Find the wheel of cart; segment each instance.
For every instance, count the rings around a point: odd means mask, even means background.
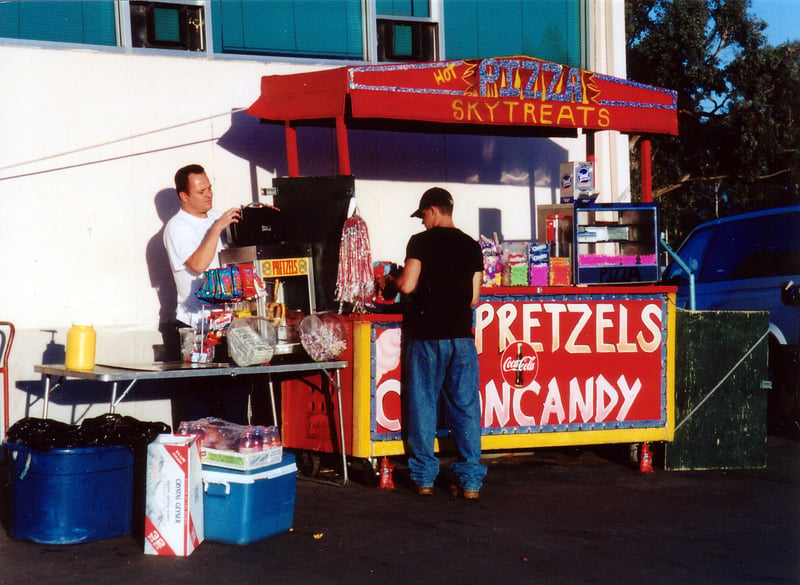
[[[349,473],[355,480],[370,487],[377,487],[379,479],[377,465],[377,460],[361,458],[352,458],[348,458]]]
[[[295,453],[298,470],[302,476],[313,479],[325,476],[326,474],[341,473],[342,460],[338,454],[324,453],[307,450],[291,450]],[[374,487],[378,485],[377,461],[366,458],[347,457],[348,475],[351,479],[368,486]]]
[[[319,454],[311,451],[295,451],[296,459],[296,463],[299,471],[303,476],[311,478],[317,477],[320,471],[321,461]]]

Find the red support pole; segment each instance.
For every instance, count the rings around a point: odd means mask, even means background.
[[[349,148],[347,137],[347,131],[343,115],[341,115],[336,117],[336,126],[337,146],[339,162],[339,171],[341,175],[351,175]]]
[[[12,322],[0,321],[0,327],[4,327],[8,328],[8,332],[3,341],[2,346],[2,355],[0,371],[3,376],[3,426],[2,431],[4,435],[9,430],[10,417],[9,410],[10,406],[9,393],[9,368],[8,364],[10,352],[15,335],[15,327]]]
[[[299,166],[297,142],[296,129],[292,126],[290,121],[288,119],[285,123],[285,132],[288,170],[288,177],[299,177]]]
[[[642,199],[643,202],[652,202],[652,185],[651,162],[651,143],[649,139],[642,140],[641,151],[641,167]]]

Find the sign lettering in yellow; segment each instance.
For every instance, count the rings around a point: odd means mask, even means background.
[[[261,261],[261,274],[263,278],[276,278],[309,275],[309,258],[285,258],[283,259],[270,259]]]

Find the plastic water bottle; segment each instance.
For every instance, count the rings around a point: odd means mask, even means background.
[[[74,322],[67,335],[65,364],[67,369],[74,370],[89,370],[93,369],[95,364],[96,334],[92,324],[85,324]]]

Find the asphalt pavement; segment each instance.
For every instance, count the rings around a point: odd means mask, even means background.
[[[0,530],[0,585],[87,583],[160,585],[247,584],[428,584],[432,585],[525,584],[800,584],[800,443],[770,436],[767,469],[739,470],[639,472],[617,448],[554,449],[486,456],[489,473],[479,501],[461,500],[438,488],[433,496],[418,496],[406,487],[399,460],[394,489],[388,490],[354,481],[343,488],[329,481],[339,477],[298,478],[293,530],[244,547],[204,541],[188,558],[146,556],[134,537],[127,536],[74,545],[44,545],[13,539]]]

